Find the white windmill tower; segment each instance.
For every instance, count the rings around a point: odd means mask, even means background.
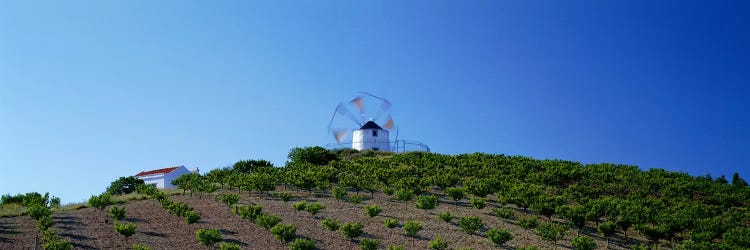
[[[396,140],[391,141],[390,136],[390,130],[394,129],[394,122],[390,114],[391,103],[384,99],[371,94],[362,92],[361,95],[346,103],[340,103],[337,107],[329,123],[329,132],[331,132],[340,146],[345,139],[352,131],[351,148],[357,150],[394,151]],[[356,125],[355,129],[350,128],[352,120]],[[372,105],[377,108],[371,109]],[[396,130],[396,137],[399,135]],[[359,115],[354,115],[356,111]]]

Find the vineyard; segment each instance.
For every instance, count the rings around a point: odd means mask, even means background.
[[[86,204],[60,207],[58,198],[33,193],[3,196],[0,210],[17,209],[17,213],[0,218],[0,249],[34,249],[35,245],[48,249],[345,249],[750,249],[750,187],[736,173],[730,181],[723,177],[695,176],[658,169],[642,170],[635,166],[608,164],[588,164],[557,160],[539,160],[526,157],[483,154],[445,155],[421,152],[398,153],[344,150],[329,150],[319,147],[293,148],[284,167],[276,167],[264,160],[242,160],[230,167],[213,170],[204,175],[192,174],[184,175],[172,182],[180,189],[176,192],[164,192],[131,177],[118,178],[102,195],[92,196]]]

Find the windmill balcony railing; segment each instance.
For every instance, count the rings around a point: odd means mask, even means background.
[[[397,153],[415,151],[430,152],[430,148],[425,144],[420,142],[403,140],[396,140],[394,141],[387,141],[390,145],[391,151]],[[330,143],[325,145],[325,148],[329,149],[333,149],[352,148],[353,143],[349,142],[350,143]]]

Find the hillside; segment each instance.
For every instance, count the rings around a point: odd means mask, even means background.
[[[371,152],[331,151],[316,147],[291,150],[289,163],[283,168],[276,168],[261,160],[240,161],[231,168],[214,170],[204,176],[184,175],[175,182],[187,192],[161,193],[148,186],[140,186],[138,195],[113,196],[112,201],[120,200],[122,204],[110,205],[108,195],[95,196],[87,206],[53,208],[50,216],[57,238],[49,236],[42,241],[68,241],[76,249],[129,249],[134,244],[142,244],[154,249],[193,249],[202,247],[196,237],[197,229],[218,228],[224,241],[235,244],[244,249],[289,249],[291,244],[281,240],[261,225],[259,214],[278,216],[281,224],[295,225],[294,239],[311,239],[318,249],[355,249],[372,239],[378,240],[379,249],[397,245],[409,249],[429,249],[437,237],[447,241],[447,249],[519,249],[523,247],[537,247],[541,249],[559,249],[584,248],[586,239],[591,239],[598,249],[665,248],[694,249],[740,249],[750,247],[750,190],[744,180],[735,176],[730,184],[725,178],[697,177],[656,169],[643,171],[634,166],[607,164],[584,165],[574,162],[554,160],[537,160],[525,157],[482,154],[458,155],[454,156],[425,153],[392,154]],[[34,203],[23,199],[29,215],[0,218],[0,249],[33,249],[42,216],[34,220]],[[363,225],[363,235],[347,239],[341,231],[331,232],[321,224],[324,219],[333,219],[341,223],[358,222]],[[136,225],[135,234],[128,238],[116,232],[109,211],[110,207],[124,207],[126,212],[122,221]],[[301,201],[324,206],[316,215],[293,207]],[[407,221],[418,221],[423,227],[415,236],[406,236]],[[459,222],[474,217],[481,221],[475,234],[466,232],[469,224]],[[366,215],[365,207],[378,205],[383,211],[373,217]],[[201,217],[194,223],[186,223],[187,210],[192,210]],[[397,226],[389,229],[384,226],[384,219],[397,219]],[[438,215],[447,211],[454,217],[448,222],[441,220]],[[11,196],[3,196],[3,207],[11,207]],[[501,230],[508,230],[511,240],[501,240]],[[261,213],[240,212],[260,206]],[[41,201],[42,207],[52,207],[48,201]],[[188,206],[180,213],[181,202]],[[431,197],[437,198],[434,209]],[[237,204],[230,200],[236,195]]]

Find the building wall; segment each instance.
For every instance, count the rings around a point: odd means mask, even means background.
[[[380,151],[391,151],[389,140],[389,134],[387,130],[377,129],[358,129],[353,132],[352,144],[352,148],[358,150],[372,150],[375,148]],[[377,136],[373,136],[373,131],[377,130]]]

